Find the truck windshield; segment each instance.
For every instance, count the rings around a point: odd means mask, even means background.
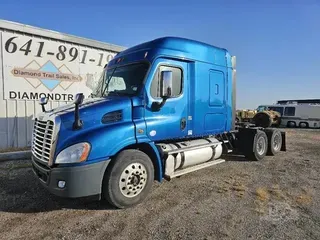
[[[105,70],[102,77],[99,82],[97,88],[92,95],[99,97],[102,97],[110,95],[122,95],[133,96],[137,94],[139,90],[140,90],[149,67],[149,64],[145,62],[140,62],[142,63],[138,63],[115,67]]]
[[[257,109],[258,112],[261,112],[267,109],[267,107],[265,106],[259,106]]]
[[[259,106],[257,109],[258,112],[261,112],[266,110],[270,110],[278,112],[282,115],[283,115],[283,107],[271,106]]]

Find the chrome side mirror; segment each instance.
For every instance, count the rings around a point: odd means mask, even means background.
[[[172,95],[172,71],[162,71],[161,74],[160,83],[161,89],[160,96],[163,98],[170,98]]]
[[[79,105],[83,103],[84,98],[84,94],[83,93],[79,93],[77,94],[76,94],[75,98],[75,102],[73,102],[77,105]]]
[[[172,71],[163,71],[161,72],[160,83],[160,97],[162,98],[162,102],[161,103],[157,102],[153,102],[151,106],[152,111],[159,111],[165,104],[168,98],[170,98],[172,95]]]

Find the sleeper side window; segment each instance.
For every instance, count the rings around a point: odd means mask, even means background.
[[[157,70],[151,84],[151,96],[154,98],[160,98],[160,90],[161,92],[160,84],[160,80],[161,72],[164,71],[172,71],[172,84],[173,82],[172,89],[172,98],[179,96],[182,92],[182,88],[183,74],[181,69],[177,67],[167,66],[159,66]]]
[[[284,115],[287,116],[295,116],[295,107],[286,107],[285,110]]]

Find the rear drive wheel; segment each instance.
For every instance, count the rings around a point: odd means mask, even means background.
[[[111,164],[110,168],[107,169],[103,182],[103,187],[102,191],[104,197],[109,203],[118,208],[127,208],[141,203],[147,196],[151,189],[154,178],[154,169],[153,164],[148,156],[141,151],[128,149],[130,150],[125,150],[119,153]]]
[[[272,130],[266,132],[268,139],[268,148],[267,155],[272,156],[276,155],[279,151],[280,152],[282,145],[282,136],[280,130],[276,129],[272,129]]]
[[[257,133],[255,134],[252,148],[250,147],[251,150],[246,153],[245,155],[249,160],[258,161],[262,160],[266,155],[268,148],[268,141],[266,133],[260,130],[257,130]]]

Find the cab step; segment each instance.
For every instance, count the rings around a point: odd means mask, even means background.
[[[208,167],[225,162],[225,160],[223,159],[218,159],[216,160],[215,160],[207,162],[190,167],[180,170],[174,172],[173,174],[169,175],[165,175],[165,179],[170,180],[173,178],[192,172]]]
[[[222,143],[223,147],[224,153],[229,153],[233,152],[234,147],[233,146],[230,140],[231,136],[227,133],[221,133],[223,134],[218,134],[217,137]]]

